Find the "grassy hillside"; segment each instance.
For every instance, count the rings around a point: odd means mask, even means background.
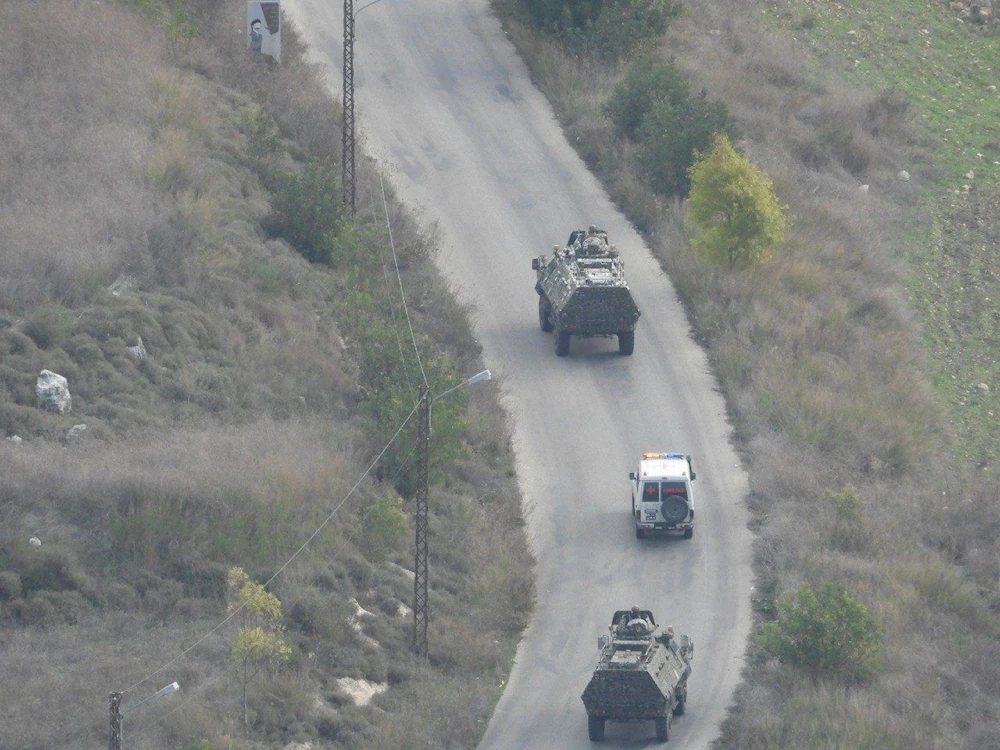
[[[251,57],[245,50],[243,5],[207,2],[18,0],[4,7],[10,38],[0,51],[0,429],[0,468],[0,670],[5,674],[0,747],[97,746],[107,742],[108,693],[124,689],[127,707],[176,679],[182,690],[125,715],[127,746],[138,748],[283,747],[294,741],[321,747],[470,746],[485,728],[532,604],[532,579],[508,437],[493,383],[456,391],[436,407],[432,440],[430,660],[411,655],[413,427],[411,416],[422,382],[438,394],[483,368],[465,315],[433,268],[434,241],[384,189],[371,164],[359,163],[359,213],[354,221],[342,211],[339,189],[340,115],[289,25],[284,26],[282,66]],[[227,619],[227,571],[240,566],[281,600],[288,662],[262,672],[249,686],[250,726],[245,728],[231,649],[238,627]],[[49,413],[36,402],[35,381],[43,367],[67,377],[73,410]],[[361,707],[349,678],[386,689]]]
[[[665,33],[637,52],[674,65],[693,90],[727,107],[742,150],[769,175],[794,224],[769,263],[739,272],[710,265],[691,250],[684,203],[652,193],[636,161],[640,146],[619,136],[603,110],[631,60],[589,57],[571,34],[543,35],[529,27],[529,5],[500,0],[494,6],[581,153],[646,237],[678,288],[722,385],[750,480],[757,581],[752,595],[758,627],[775,620],[781,597],[807,583],[817,592],[828,583],[841,587],[875,616],[881,647],[873,677],[849,680],[832,669],[810,670],[777,658],[753,639],[736,704],[718,745],[727,748],[988,748],[1000,745],[998,646],[998,492],[996,478],[997,309],[995,292],[997,239],[996,90],[997,37],[990,28],[966,22],[945,3],[882,2],[878,7],[802,2],[739,4],[687,0]]]

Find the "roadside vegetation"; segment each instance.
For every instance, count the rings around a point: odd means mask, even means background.
[[[738,447],[749,472],[756,580],[752,597],[756,621],[741,688],[717,746],[731,749],[1000,747],[1000,668],[995,657],[1000,641],[998,436],[997,253],[1000,247],[997,87],[1000,36],[995,25],[975,21],[954,3],[899,0],[870,7],[808,2],[726,3],[686,0],[665,31],[645,36],[620,60],[591,54],[562,30],[539,23],[523,0],[494,0],[493,5],[577,149],[662,260],[710,357],[727,401]],[[695,132],[726,133],[739,155],[767,177],[790,222],[769,253],[738,264],[697,251],[705,222],[689,184],[656,179],[659,174],[687,175],[705,148],[651,149],[656,140],[675,145]],[[601,33],[592,19],[582,19],[577,34]],[[652,117],[660,112],[687,108],[687,118]],[[562,0],[565,8],[587,5],[581,0]],[[670,140],[682,121],[684,138]]]
[[[124,715],[127,746],[135,748],[263,748],[310,742],[321,748],[471,747],[485,729],[533,604],[533,579],[507,431],[494,383],[457,390],[435,406],[431,447],[429,660],[411,654],[413,579],[414,406],[422,383],[438,394],[483,369],[466,315],[433,267],[434,231],[417,225],[386,189],[370,162],[358,160],[358,217],[344,211],[340,191],[340,114],[289,23],[283,27],[281,66],[248,55],[243,34],[245,7],[199,0],[122,0],[82,5],[72,0],[16,0],[3,8],[11,37],[0,52],[0,384],[0,539],[0,670],[5,675],[0,735],[4,748],[97,746],[108,741],[108,693],[123,689],[125,708],[176,680],[181,690]],[[38,407],[34,382],[43,367],[67,377],[73,410],[55,414]]]

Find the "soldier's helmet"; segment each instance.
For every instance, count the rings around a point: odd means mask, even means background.
[[[638,605],[633,605],[630,610],[631,616],[635,617],[639,615],[640,611],[640,609]]]
[[[586,238],[582,244],[583,255],[592,256],[600,255],[604,249],[600,238],[595,236]]]
[[[598,230],[597,226],[593,224],[592,224],[588,226],[588,234],[593,234],[597,232]]]

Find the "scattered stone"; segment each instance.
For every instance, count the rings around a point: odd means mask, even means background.
[[[87,429],[87,424],[77,424],[68,430],[66,436],[66,441],[71,441],[80,438]]]
[[[415,579],[415,572],[409,569],[399,565],[395,563],[391,562],[387,563],[388,567],[395,569],[402,574],[411,581]]]
[[[901,170],[897,176],[899,180],[904,181],[910,181],[910,173],[905,170]]]
[[[34,536],[29,539],[29,544],[32,546],[39,547],[42,543],[40,539]]]
[[[19,445],[23,443],[23,439],[17,435],[6,437],[6,441],[16,445]]]
[[[112,295],[116,297],[120,296],[134,287],[135,283],[135,279],[132,277],[122,273],[109,287],[109,290]]]
[[[138,361],[143,359],[146,355],[147,351],[144,346],[141,337],[137,337],[137,344],[133,346],[127,346],[126,348],[129,354]]]
[[[36,393],[39,406],[47,410],[61,414],[71,411],[71,395],[68,389],[68,383],[65,377],[44,368],[39,375],[36,384]]]
[[[859,192],[866,194],[869,192],[870,186],[867,184],[863,184],[859,186]]]
[[[965,175],[966,179],[972,180],[976,177],[974,171],[970,170]]]
[[[355,607],[356,611],[355,616],[358,617],[363,616],[374,617],[375,615],[371,612],[365,609],[360,605],[356,599],[352,598],[349,602]]]
[[[336,679],[337,686],[350,697],[357,707],[364,706],[368,704],[374,696],[387,691],[388,687],[388,683],[374,683],[363,679],[345,678]]]
[[[987,88],[988,91],[994,93],[998,90],[996,85],[989,85]]]
[[[990,389],[988,384],[982,382],[977,385],[978,390],[982,393],[985,394],[989,393]]]

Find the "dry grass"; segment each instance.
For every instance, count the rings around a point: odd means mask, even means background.
[[[265,581],[310,537],[363,474],[384,438],[367,413],[390,389],[403,400],[416,398],[414,356],[390,336],[400,306],[382,277],[382,204],[361,200],[357,230],[344,233],[342,257],[360,260],[335,269],[312,266],[285,243],[263,234],[273,169],[292,170],[308,157],[335,163],[341,143],[336,107],[287,26],[281,68],[250,59],[242,44],[243,8],[188,1],[203,34],[189,41],[170,38],[171,14],[180,6],[148,0],[82,6],[71,0],[47,0],[4,7],[19,33],[0,53],[0,162],[0,431],[25,443],[0,442],[0,668],[19,688],[5,693],[0,746],[54,747],[106,740],[107,692],[128,687],[181,654],[224,618],[224,575],[233,563]],[[471,745],[484,726],[533,602],[530,560],[522,530],[509,433],[490,388],[434,412],[439,435],[450,435],[454,446],[436,469],[447,504],[432,507],[432,528],[459,550],[434,559],[432,663],[412,658],[404,604],[412,599],[412,540],[393,536],[376,550],[368,544],[373,502],[394,489],[370,477],[275,582],[294,655],[289,667],[254,684],[252,740],[242,741],[236,687],[229,670],[230,629],[223,627],[164,671],[126,693],[126,704],[176,678],[184,690],[126,718],[126,736],[133,747],[282,747],[293,741],[323,741],[326,747]],[[479,351],[463,311],[431,265],[434,240],[389,196],[402,277],[426,367],[443,382],[477,369]],[[44,366],[69,378],[74,410],[63,416],[37,408],[33,382]],[[377,708],[357,708],[333,682],[342,675],[390,683]],[[275,120],[280,128],[267,159],[251,152],[256,134],[247,110]],[[88,427],[83,440],[66,441],[66,430],[83,421]],[[402,462],[413,449],[405,433],[397,450]],[[365,162],[358,172],[370,187],[377,176]],[[366,354],[390,341],[384,362]],[[357,616],[352,599],[376,616]]]
[[[767,171],[794,218],[792,230],[771,263],[737,275],[708,265],[688,249],[683,206],[658,204],[628,173],[622,151],[609,147],[601,127],[578,125],[598,118],[596,107],[565,103],[585,80],[572,76],[576,63],[516,24],[508,24],[538,83],[547,92],[568,132],[584,135],[583,155],[602,154],[597,170],[620,205],[648,235],[680,293],[726,393],[740,449],[750,473],[758,617],[767,618],[781,592],[830,580],[843,584],[871,609],[883,630],[885,649],[881,675],[870,685],[814,684],[751,647],[750,663],[719,747],[758,748],[877,748],[994,747],[998,717],[995,614],[998,607],[995,480],[967,481],[952,454],[961,419],[964,443],[973,435],[974,409],[955,411],[928,375],[935,369],[923,346],[926,325],[943,340],[975,341],[981,369],[957,370],[969,357],[954,358],[955,403],[983,410],[994,392],[969,384],[990,379],[982,363],[996,352],[959,324],[992,330],[989,304],[968,290],[986,291],[992,284],[979,253],[954,254],[968,284],[961,294],[926,284],[932,304],[913,307],[910,264],[921,259],[908,228],[909,206],[923,201],[922,185],[896,180],[896,173],[929,162],[926,133],[915,127],[920,104],[846,82],[788,34],[756,26],[759,4],[690,1],[661,44],[660,57],[673,59],[693,85],[727,104],[747,154]],[[969,220],[951,230],[976,246],[992,247],[991,223],[974,193],[954,201]],[[849,482],[860,488],[861,516],[852,527],[839,520],[827,497]],[[590,73],[598,104],[610,94],[614,80]],[[982,427],[980,455],[989,451],[989,428]]]

